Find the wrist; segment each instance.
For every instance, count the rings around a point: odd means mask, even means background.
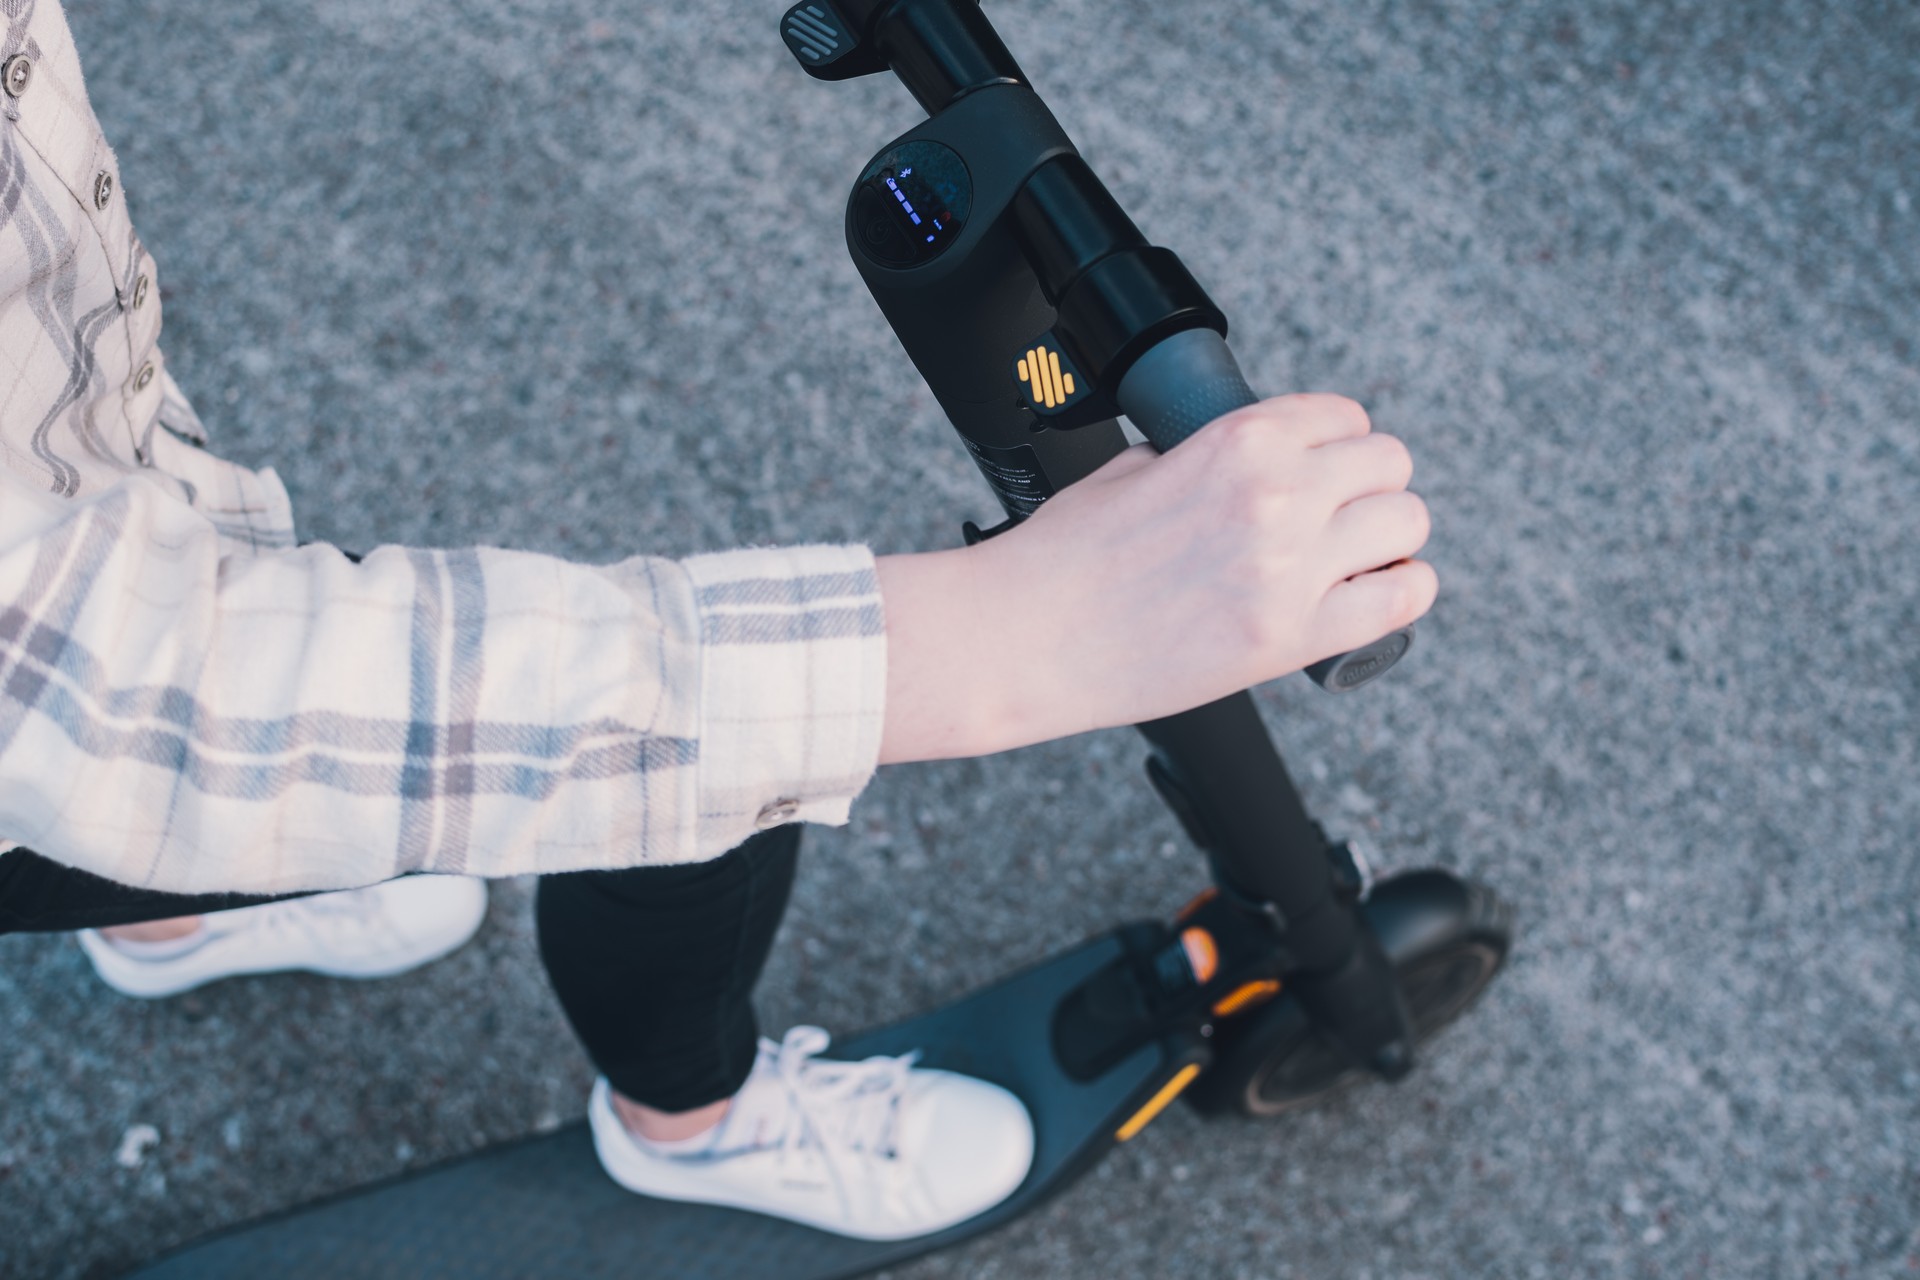
[[[881,764],[985,755],[1021,744],[1019,706],[1008,683],[994,670],[993,653],[1004,649],[995,579],[984,570],[982,546],[877,558],[876,565],[886,619],[888,654],[886,703],[880,753]],[[989,648],[989,628],[996,642]]]

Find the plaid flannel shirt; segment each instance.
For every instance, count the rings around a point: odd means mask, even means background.
[[[129,225],[115,161],[88,103],[73,42],[57,0],[3,0],[0,4],[0,651],[0,832],[51,857],[125,883],[184,892],[347,887],[417,870],[498,875],[690,861],[718,855],[758,828],[789,821],[841,822],[877,763],[885,680],[884,621],[871,553],[862,546],[748,550],[675,561],[642,557],[599,568],[516,551],[379,549],[357,565],[332,547],[296,545],[289,499],[275,474],[218,460],[157,350],[161,308],[153,261]]]

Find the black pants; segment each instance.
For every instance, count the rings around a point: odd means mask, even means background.
[[[730,1096],[743,1084],[755,1058],[757,1033],[751,997],[787,903],[797,862],[800,828],[793,824],[758,834],[718,859],[700,864],[542,876],[536,902],[540,951],[557,997],[592,1061],[617,1090],[638,1102],[667,1111],[687,1110]],[[0,933],[66,931],[219,911],[274,900],[239,894],[184,896],[131,888],[53,862],[23,849],[0,855]]]

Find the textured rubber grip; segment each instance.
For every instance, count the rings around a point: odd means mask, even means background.
[[[1161,453],[1170,450],[1225,413],[1257,402],[1224,339],[1209,328],[1185,330],[1159,343],[1140,358],[1122,380],[1117,394],[1121,410]]]
[[[1138,359],[1119,384],[1118,399],[1122,411],[1158,450],[1165,452],[1185,441],[1214,419],[1257,401],[1222,336],[1208,328],[1184,330],[1166,339]],[[1410,649],[1414,633],[1411,625],[1353,651],[1312,664],[1305,672],[1317,685],[1331,692],[1345,692],[1367,683],[1393,666]]]

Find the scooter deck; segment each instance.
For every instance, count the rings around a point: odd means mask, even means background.
[[[833,1280],[856,1276],[985,1232],[1033,1208],[1095,1162],[1112,1145],[1116,1128],[1153,1096],[1178,1064],[1181,1045],[1150,1043],[1095,1080],[1074,1081],[1055,1063],[1049,1029],[1059,997],[1121,953],[1115,937],[1107,934],[942,1008],[835,1043],[830,1056],[852,1058],[922,1049],[922,1063],[978,1076],[1008,1088],[1027,1104],[1036,1127],[1035,1163],[1016,1194],[982,1215],[936,1234],[895,1242],[860,1241],[737,1210],[648,1199],[622,1190],[600,1170],[585,1124],[510,1143],[225,1231],[172,1253],[136,1272],[133,1280],[309,1280],[518,1280],[529,1277],[683,1277],[689,1280]]]

